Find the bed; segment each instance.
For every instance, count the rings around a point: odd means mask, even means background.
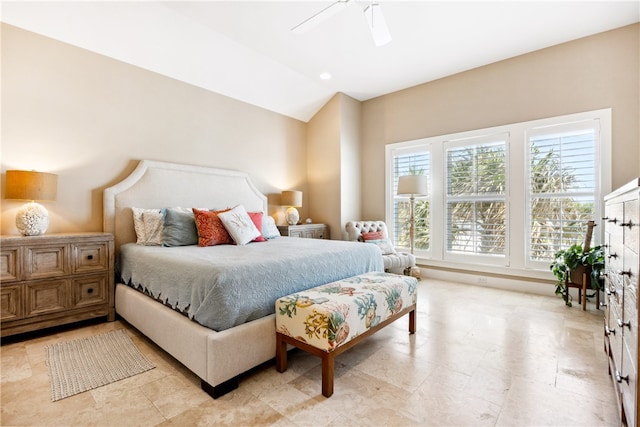
[[[104,190],[104,231],[113,234],[119,268],[126,280],[116,277],[115,306],[117,314],[200,377],[203,390],[216,398],[236,388],[241,374],[275,357],[275,317],[273,313],[275,299],[295,291],[311,288],[321,284],[370,271],[383,271],[381,252],[373,245],[363,245],[350,242],[280,237],[264,242],[240,245],[223,245],[210,247],[186,246],[179,249],[156,247],[149,250],[165,258],[166,270],[162,275],[168,281],[160,298],[147,290],[145,271],[155,270],[148,266],[135,273],[122,267],[128,262],[130,267],[144,266],[146,262],[127,253],[139,253],[132,208],[150,209],[173,206],[215,209],[242,205],[247,211],[268,213],[267,198],[253,184],[248,174],[239,171],[145,160],[141,160],[135,170],[126,179]],[[233,318],[220,323],[202,303],[172,301],[169,290],[176,287],[192,289],[192,293],[214,295],[208,299],[216,303],[226,298],[202,289],[188,273],[197,267],[173,263],[172,250],[181,257],[207,263],[214,258],[229,268],[211,274],[230,278],[232,292],[260,300],[256,307],[245,307],[236,301],[232,306]],[[320,254],[337,257],[336,268],[327,275],[315,264]],[[260,259],[259,265],[253,268],[250,259]],[[366,246],[364,255],[350,251],[360,251]],[[270,274],[258,273],[273,268]],[[285,255],[287,246],[291,246],[289,255]],[[205,315],[196,317],[195,310]],[[250,269],[256,269],[257,273],[251,275]],[[216,313],[224,310],[215,306]]]

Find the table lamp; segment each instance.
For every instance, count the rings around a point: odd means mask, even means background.
[[[287,223],[290,225],[296,225],[299,221],[299,214],[296,208],[302,206],[302,191],[283,191],[281,194],[281,206],[289,206],[285,214]]]
[[[410,253],[414,254],[414,235],[415,229],[414,206],[414,196],[427,195],[428,190],[427,185],[427,177],[424,175],[407,175],[403,176],[400,176],[398,180],[397,195],[410,195],[410,231],[409,229],[410,237]]]
[[[57,196],[57,175],[53,174],[33,171],[6,170],[6,184],[5,199],[29,200],[30,202],[23,205],[18,211],[16,217],[16,225],[21,234],[25,236],[34,236],[44,234],[49,224],[49,219],[48,212],[45,207],[35,201],[55,201]]]

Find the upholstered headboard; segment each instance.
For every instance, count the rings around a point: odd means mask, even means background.
[[[178,207],[212,209],[222,209],[241,204],[250,211],[261,211],[267,214],[267,197],[257,190],[247,173],[231,170],[145,160],[141,160],[135,170],[121,182],[104,190],[103,210],[104,231],[114,234],[116,252],[122,244],[137,241],[133,223],[132,207],[147,208]]]
[[[384,221],[350,221],[346,223],[345,228],[348,236],[348,240],[351,241],[361,240],[362,233],[382,231],[385,237],[388,237],[388,232],[387,227]]]

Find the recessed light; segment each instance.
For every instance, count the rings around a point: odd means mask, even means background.
[[[323,80],[327,80],[331,78],[332,77],[330,73],[326,72],[324,72],[320,74],[320,78]]]

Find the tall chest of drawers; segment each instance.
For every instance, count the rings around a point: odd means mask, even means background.
[[[637,404],[638,399],[638,275],[640,268],[639,248],[640,238],[640,179],[636,179],[605,197],[605,216],[603,220],[605,232],[605,286],[606,302],[604,327],[605,331],[605,350],[608,356],[609,368],[616,394],[622,422],[631,427],[638,426]]]
[[[0,328],[2,337],[92,318],[106,316],[108,320],[115,320],[114,299],[114,243],[112,234],[100,233],[66,233],[27,237],[17,236],[1,236],[0,241]]]

